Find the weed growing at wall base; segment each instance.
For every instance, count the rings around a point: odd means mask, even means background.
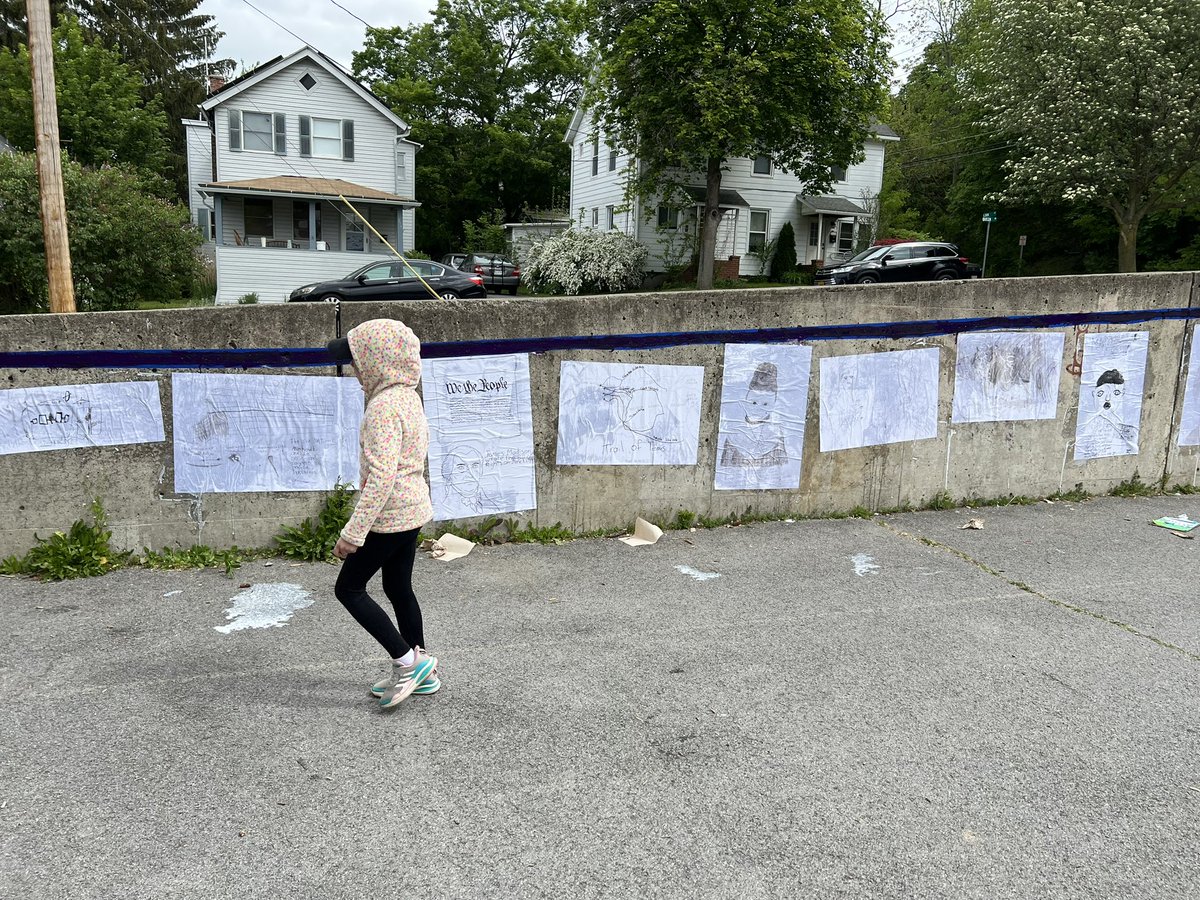
[[[119,567],[126,563],[131,554],[127,551],[115,551],[111,545],[111,531],[107,529],[107,520],[100,498],[95,498],[91,505],[92,523],[77,520],[67,532],[57,532],[46,540],[34,535],[38,543],[23,557],[11,556],[0,562],[0,573],[13,575],[26,575],[55,581],[100,575]]]
[[[333,549],[354,508],[353,491],[348,485],[338,484],[326,498],[322,509],[315,520],[311,517],[307,518],[297,526],[284,526],[275,539],[281,553],[290,558],[311,561],[331,561]]]

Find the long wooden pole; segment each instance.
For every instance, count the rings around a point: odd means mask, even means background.
[[[67,313],[76,311],[68,236],[60,152],[60,144],[55,84],[51,20],[48,0],[26,0],[33,94],[33,107],[42,220],[48,272],[50,312]]]

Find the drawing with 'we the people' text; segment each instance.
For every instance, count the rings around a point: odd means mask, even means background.
[[[430,431],[429,456],[430,489],[436,521],[536,509],[535,470],[528,354],[503,355],[427,360],[423,364],[423,398]]]
[[[112,445],[161,442],[165,439],[159,384],[155,381],[120,382],[11,389],[0,391],[0,454],[7,454]]]
[[[175,484],[178,493],[330,490],[339,483],[353,485],[358,482],[358,433],[364,409],[363,391],[355,379],[320,376],[279,376],[228,374],[176,374],[172,376]]]
[[[560,395],[557,461],[559,465],[694,465],[697,460],[703,367],[576,362],[563,361],[560,371]]]

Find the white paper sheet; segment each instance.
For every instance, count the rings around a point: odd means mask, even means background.
[[[704,367],[620,364],[620,363],[565,362],[561,364],[557,465],[696,465]]]
[[[958,340],[952,421],[958,423],[1051,419],[1055,418],[1063,358],[1064,336],[1062,332],[989,332],[960,334]]]
[[[1078,461],[1105,457],[1137,455],[1149,331],[1128,332],[1094,333],[1085,335],[1074,459]]]
[[[821,451],[827,451],[931,438],[937,435],[939,349],[934,348],[823,358],[820,367],[820,431]]]
[[[165,440],[160,390],[157,381],[137,381],[11,389],[0,391],[0,454],[7,454],[97,446],[160,442]]]
[[[338,483],[358,484],[359,434],[364,405],[362,390],[355,379],[320,376],[283,376],[232,374],[176,374],[172,376],[175,486],[180,493],[330,490]]]
[[[430,485],[435,521],[536,509],[534,454],[528,355],[520,354],[432,360],[423,362],[423,397],[430,428],[429,463]]]
[[[729,344],[725,348],[716,473],[714,487],[718,490],[794,489],[799,487],[812,353],[810,346]]]
[[[1193,329],[1190,359],[1184,397],[1178,444],[1182,446],[1200,446],[1200,324]]]

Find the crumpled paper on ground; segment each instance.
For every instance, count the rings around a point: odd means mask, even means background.
[[[475,546],[474,542],[449,534],[445,534],[435,540],[428,540],[422,543],[421,549],[427,551],[432,558],[448,562],[468,555]]]
[[[654,544],[661,538],[663,533],[661,529],[639,517],[635,521],[634,535],[617,538],[630,546],[640,546]]]

